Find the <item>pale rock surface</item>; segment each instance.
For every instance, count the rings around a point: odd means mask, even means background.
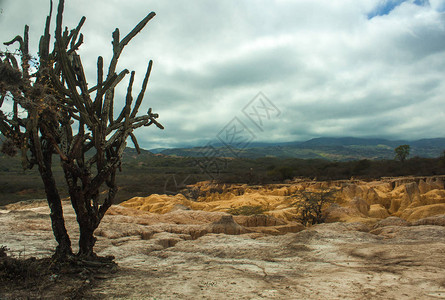
[[[414,226],[383,226],[381,232],[368,233],[369,227],[361,223],[341,223],[321,224],[299,232],[273,236],[262,233],[249,233],[238,235],[208,233],[196,239],[183,232],[176,232],[170,229],[181,224],[165,223],[172,220],[184,222],[195,218],[192,224],[182,224],[186,226],[206,227],[218,224],[233,224],[234,218],[227,214],[202,212],[178,211],[168,214],[160,215],[114,206],[100,225],[100,230],[114,232],[114,236],[99,235],[96,250],[99,255],[114,255],[119,265],[119,271],[112,276],[95,282],[90,288],[85,289],[84,298],[142,299],[442,299],[445,295],[445,227],[428,225]],[[28,257],[32,255],[46,256],[51,254],[55,246],[49,222],[48,210],[45,206],[29,208],[17,205],[15,209],[0,214],[1,244],[5,244],[17,255]],[[65,203],[65,214],[70,235],[75,239],[77,235],[77,227],[72,209]],[[152,235],[143,237],[140,232],[149,232],[150,227],[157,228]]]

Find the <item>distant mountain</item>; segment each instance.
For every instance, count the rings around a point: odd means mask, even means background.
[[[215,153],[210,154],[221,157],[233,157],[235,156],[249,158],[269,157],[290,158],[313,159],[323,159],[339,161],[344,161],[362,159],[394,159],[394,148],[405,143],[411,146],[411,152],[410,157],[416,156],[430,158],[441,156],[445,148],[445,138],[422,139],[415,141],[406,141],[402,140],[394,141],[376,138],[356,138],[352,137],[330,138],[321,137],[302,142],[272,143],[253,143],[243,149],[232,149],[233,151],[220,144],[212,144]],[[209,156],[204,147],[192,147],[188,148],[184,148],[166,149],[159,152],[165,155],[191,157]]]
[[[433,138],[431,139],[423,139],[406,143],[409,144],[410,146],[417,147],[430,147],[437,148],[437,147],[445,150],[445,138]]]
[[[315,138],[301,143],[300,146],[308,147],[323,146],[350,146],[354,145],[361,146],[368,146],[387,145],[392,147],[396,145],[407,143],[402,141],[392,141],[384,139],[372,138],[364,138],[344,137],[339,138]]]
[[[253,158],[269,157],[286,158],[313,159],[323,159],[335,161],[344,161],[366,159],[374,160],[383,159],[393,159],[395,155],[393,149],[400,145],[407,144],[411,146],[410,157],[418,156],[428,158],[434,158],[443,155],[445,148],[445,138],[440,138],[422,139],[413,141],[401,140],[396,141],[378,138],[362,138],[346,137],[334,138],[320,137],[301,142],[300,141],[275,143],[253,142],[243,149],[230,149],[226,147],[221,143],[211,144],[213,148],[210,154],[208,148],[202,147],[166,148],[160,148],[148,150],[141,149],[141,155],[137,155],[136,149],[127,147],[124,152],[124,161],[141,160],[159,154],[170,156],[189,157],[200,157],[207,156]]]
[[[138,154],[136,149],[131,147],[126,147],[124,150],[124,155],[136,155]],[[149,150],[141,149],[140,150],[140,154],[143,155],[153,155],[153,152]]]
[[[151,152],[151,153],[156,154],[160,153],[165,150],[170,149],[168,148],[156,148],[152,149],[147,150]]]

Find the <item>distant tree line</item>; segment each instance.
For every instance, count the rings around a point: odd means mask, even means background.
[[[220,175],[219,181],[227,183],[236,182],[240,182],[256,184],[263,184],[276,182],[280,182],[297,177],[302,177],[320,180],[341,180],[354,178],[367,180],[376,179],[383,177],[392,177],[412,175],[415,176],[424,176],[441,175],[445,174],[445,153],[443,157],[437,158],[426,158],[414,157],[409,159],[399,160],[371,160],[365,159],[356,161],[340,162],[335,162],[324,160],[313,159],[309,160],[297,159],[281,159],[265,158],[253,160],[236,160],[230,163],[228,171]],[[246,170],[247,166],[253,170],[253,177]]]

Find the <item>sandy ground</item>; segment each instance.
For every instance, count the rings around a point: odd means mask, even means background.
[[[118,272],[94,281],[85,281],[84,298],[148,299],[445,299],[445,227],[428,225],[416,226],[387,226],[371,232],[364,225],[339,223],[321,224],[299,232],[276,236],[254,233],[238,235],[208,234],[193,240],[187,234],[160,232],[144,238],[140,230],[151,225],[133,224],[134,219],[117,215],[105,217],[101,229],[113,228],[115,233],[120,230],[122,234],[109,237],[99,236],[96,249],[99,255],[114,255],[119,266]],[[48,208],[33,203],[18,210],[0,210],[0,244],[8,246],[14,255],[25,257],[35,256],[41,257],[50,255],[55,243],[49,224]],[[76,226],[74,213],[66,206],[67,226],[74,244],[76,238]],[[13,293],[5,294],[0,291],[0,299],[14,298]],[[44,298],[57,297],[42,290],[40,296]]]

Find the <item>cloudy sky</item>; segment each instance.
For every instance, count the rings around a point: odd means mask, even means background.
[[[94,83],[97,56],[102,55],[107,62],[111,56],[111,33],[118,26],[122,37],[152,10],[158,14],[124,51],[118,67],[136,71],[136,86],[141,84],[149,58],[155,62],[141,113],[151,107],[159,114],[165,130],[161,131],[153,126],[136,131],[141,147],[148,148],[197,145],[220,138],[226,129],[242,128],[257,142],[299,141],[317,137],[380,137],[392,139],[415,139],[445,136],[445,0],[293,0],[229,0],[225,1],[205,0],[186,1],[182,0],[157,1],[151,0],[66,0],[65,25],[75,27],[83,14],[88,18],[83,28],[85,39],[80,51],[91,87]],[[49,7],[49,0],[0,0],[0,38],[5,41],[22,32],[24,24],[30,25],[31,47],[35,53]],[[125,87],[117,94],[124,100]]]

